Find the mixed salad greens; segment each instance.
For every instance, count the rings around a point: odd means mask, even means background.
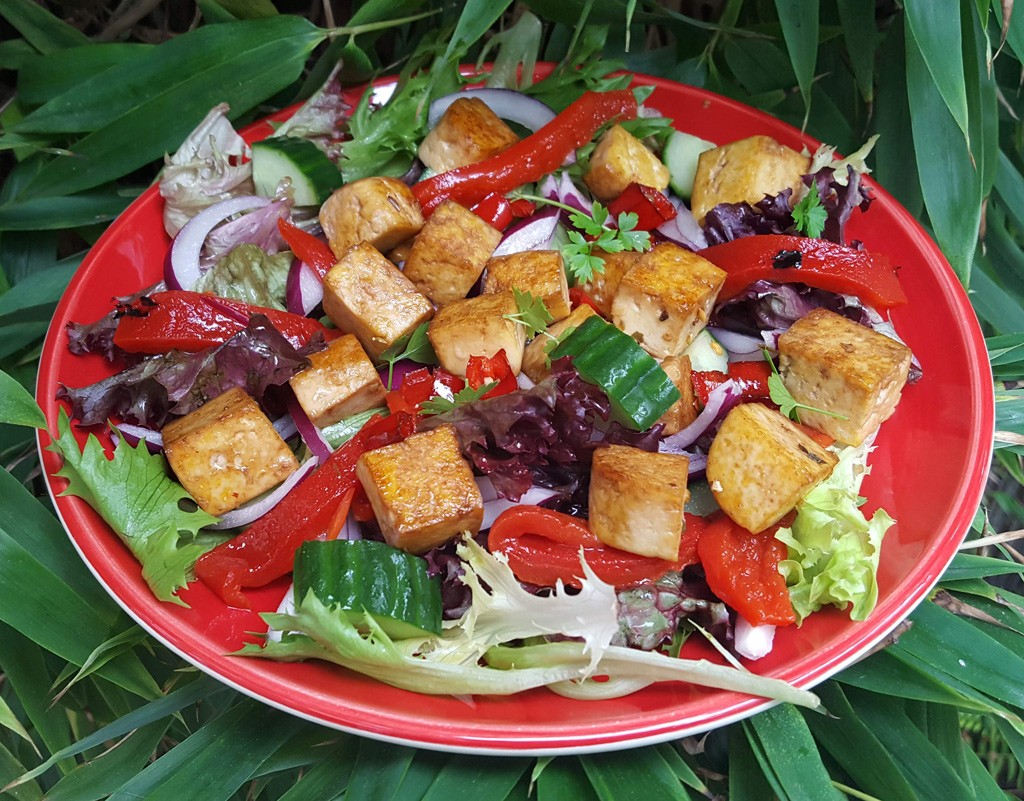
[[[93,436],[80,451],[63,410],[53,448],[63,456],[67,491],[90,502],[134,553],[155,596],[169,603],[196,576],[231,605],[247,605],[245,591],[294,573],[295,591],[268,621],[267,642],[240,651],[263,659],[325,659],[412,691],[451,694],[506,694],[541,686],[576,698],[608,698],[661,681],[686,681],[816,706],[814,695],[750,672],[735,659],[767,654],[774,629],[832,605],[863,621],[875,605],[882,536],[893,521],[882,509],[866,520],[859,495],[874,430],[894,410],[903,382],[920,374],[884,315],[905,299],[889,260],[845,239],[846,222],[871,204],[861,179],[870,145],[840,161],[828,147],[812,154],[783,153],[800,167],[782,179],[740,173],[741,193],[718,186],[742,156],[676,131],[625,79],[601,81],[557,113],[525,93],[493,88],[433,98],[416,159],[386,134],[423,85],[410,81],[385,105],[346,106],[333,79],[266,142],[250,149],[217,107],[168,161],[161,183],[170,246],[165,281],[119,299],[108,317],[67,328],[72,353],[99,353],[124,368],[96,384],[59,391],[79,426],[114,425],[117,447],[109,460]],[[852,336],[842,347],[869,354],[900,348],[880,376],[806,377],[814,365],[797,333],[813,324],[810,340]],[[705,273],[716,285],[686,305],[637,283],[658,257],[672,260],[672,275]],[[470,96],[491,115],[462,132],[468,142],[493,116],[512,136],[493,152],[467,157],[454,120]],[[403,325],[372,328],[344,292],[384,277],[411,286],[419,298],[406,304],[375,286],[375,305]],[[678,658],[682,641],[696,631],[716,646],[727,665]],[[213,463],[261,483],[244,496],[210,484]],[[488,296],[496,311],[476,328],[460,328],[453,309]],[[358,196],[353,224],[341,199],[369,181],[385,186],[383,209]],[[415,229],[391,238],[383,221],[410,197]],[[780,145],[761,142],[748,171],[776,170]],[[469,276],[423,274],[422,262],[450,263],[477,261]],[[747,471],[766,452],[769,493],[736,500],[765,479]],[[455,237],[422,244],[446,215],[460,215]],[[400,521],[421,513],[425,498],[433,518],[409,532]],[[308,399],[331,391],[345,396],[327,412]],[[554,290],[535,280],[552,258],[557,265]],[[359,352],[329,370],[321,365],[346,347]],[[415,464],[401,487],[381,476]],[[527,269],[494,288],[508,264]]]

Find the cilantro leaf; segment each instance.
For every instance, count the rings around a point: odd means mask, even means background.
[[[604,271],[604,260],[594,252],[603,251],[607,253],[617,253],[627,250],[641,252],[650,247],[650,236],[648,232],[634,230],[638,222],[638,214],[623,211],[614,222],[616,227],[610,227],[610,211],[599,202],[593,201],[590,215],[572,209],[569,218],[576,230],[568,231],[569,243],[561,248],[573,285],[591,281],[595,272],[600,273]],[[542,198],[537,198],[543,202],[552,202]]]
[[[808,191],[792,210],[793,219],[797,230],[809,237],[820,237],[823,232],[827,218],[827,211],[821,201],[817,183],[812,183]]]
[[[195,560],[226,538],[218,535],[199,535],[199,529],[216,522],[217,518],[199,509],[182,510],[181,501],[195,502],[184,488],[170,477],[165,457],[160,454],[150,454],[144,441],[133,447],[122,437],[109,460],[95,435],[91,434],[80,451],[66,414],[62,408],[58,422],[58,434],[49,448],[63,457],[64,464],[55,475],[69,480],[68,486],[62,494],[80,497],[95,509],[125,543],[142,565],[142,575],[158,599],[185,605],[173,594],[190,581]]]
[[[386,389],[391,390],[394,366],[396,362],[405,359],[428,365],[438,365],[439,361],[427,334],[429,326],[429,321],[420,325],[409,335],[401,338],[380,354],[380,361],[388,365],[388,378],[386,384]]]
[[[498,382],[491,382],[481,386],[477,389],[473,389],[467,385],[450,399],[440,395],[436,395],[421,404],[420,411],[425,414],[436,415],[450,411],[460,406],[480,400],[487,392],[496,387]]]
[[[517,314],[509,314],[503,315],[505,319],[509,319],[524,327],[527,338],[532,338],[545,331],[548,325],[554,321],[542,298],[533,296],[530,292],[512,288],[518,310]]]
[[[771,401],[779,406],[781,413],[795,421],[800,423],[799,408],[841,419],[849,419],[844,415],[800,403],[796,400],[785,385],[769,352],[764,348],[764,356],[771,368],[772,374],[768,379],[769,396]]]

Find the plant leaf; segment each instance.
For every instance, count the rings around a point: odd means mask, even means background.
[[[4,17],[38,52],[46,53],[65,48],[89,44],[89,39],[81,32],[59,19],[40,5],[30,0],[6,0],[0,10],[0,16]]]
[[[819,0],[775,0],[776,9],[793,68],[805,104],[806,116],[810,114],[811,100],[811,90],[817,57],[819,28]]]
[[[17,381],[5,372],[0,371],[0,423],[4,423],[37,428],[46,428],[45,418],[35,401],[26,389]]]

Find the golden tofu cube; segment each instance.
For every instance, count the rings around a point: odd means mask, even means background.
[[[582,179],[596,198],[604,202],[615,198],[633,182],[663,190],[669,185],[669,170],[650,148],[620,125],[614,125],[601,136],[590,158],[589,170]]]
[[[661,366],[680,393],[680,398],[661,416],[657,422],[664,424],[663,435],[675,434],[692,423],[698,415],[698,409],[691,377],[692,369],[690,357],[686,355],[679,356],[667,356],[661,362]]]
[[[418,152],[419,158],[427,167],[435,172],[442,172],[482,161],[504,151],[520,139],[513,130],[479,98],[459,98],[452,103],[420,145]]]
[[[223,393],[192,412],[166,425],[162,432],[167,460],[182,486],[191,494],[202,509],[212,515],[218,516],[234,509],[279,484],[299,467],[297,459],[253,398],[237,386]]]
[[[808,172],[810,164],[809,157],[779,143],[770,136],[758,135],[703,152],[699,157],[692,195],[692,212],[700,224],[709,210],[721,203],[745,202],[753,204],[763,199],[765,195],[776,195],[788,187],[796,191],[802,184],[801,177]]]
[[[349,249],[325,277],[323,306],[328,317],[343,331],[354,334],[372,359],[376,360],[384,350],[431,318],[434,310],[429,300],[419,292],[397,267],[368,243],[361,243]]]
[[[522,370],[534,383],[538,383],[550,374],[549,356],[547,351],[554,341],[570,328],[575,329],[589,317],[597,314],[592,307],[587,304],[582,304],[575,309],[566,317],[548,326],[546,335],[537,335],[525,348],[522,364]]]
[[[311,366],[291,378],[289,382],[299,404],[313,423],[321,428],[337,422],[346,417],[382,404],[387,393],[375,367],[354,335],[346,334],[331,342],[327,348],[310,356]]]
[[[677,560],[684,524],[684,508],[688,495],[687,489],[689,458],[684,455],[650,452],[627,446],[611,445],[594,450],[589,499],[589,527],[604,544],[636,554],[673,561]]]
[[[796,322],[779,338],[780,372],[784,384],[797,402],[843,416],[837,417],[804,409],[799,410],[801,421],[845,444],[859,445],[893,413],[907,379],[912,357],[910,349],[902,343],[828,310],[816,309]]]
[[[465,376],[469,358],[473,355],[491,357],[503,348],[514,374],[520,373],[525,343],[524,327],[507,317],[519,313],[512,291],[508,290],[500,293],[482,295],[453,302],[438,309],[427,333],[443,368],[456,375]]]
[[[613,300],[623,277],[638,261],[643,254],[635,251],[623,251],[611,254],[596,249],[595,254],[604,260],[603,271],[595,270],[590,280],[582,284],[581,288],[595,303],[603,316],[610,319]]]
[[[820,481],[829,475],[838,460],[833,453],[823,448],[782,414],[758,403],[744,403],[735,407],[726,415],[708,451],[706,474],[712,492],[723,511],[736,523],[752,532],[759,532],[776,523],[787,513]]]
[[[658,358],[681,353],[705,325],[726,277],[725,272],[699,255],[672,243],[662,243],[646,253],[622,278],[612,304],[612,320],[617,327],[634,337],[643,348]]]
[[[454,427],[443,425],[433,430],[413,435],[401,442],[364,453],[357,462],[356,474],[368,497],[385,540],[389,545],[411,553],[421,554],[466,531],[477,533],[483,521],[483,501],[469,464],[462,456]]]
[[[478,280],[488,260],[501,239],[501,233],[468,209],[453,201],[446,201],[434,211],[417,237],[405,261],[404,273],[426,297],[439,306],[465,298]]]
[[[398,179],[387,177],[368,177],[344,185],[334,192],[321,207],[319,219],[333,253],[340,259],[352,246],[365,242],[382,252],[387,251],[419,233],[424,224],[424,219],[418,202],[407,185]]]
[[[542,299],[553,320],[558,321],[568,316],[571,310],[562,254],[555,250],[528,251],[491,258],[487,263],[483,287],[483,293],[493,293],[514,289],[529,293],[534,297]]]

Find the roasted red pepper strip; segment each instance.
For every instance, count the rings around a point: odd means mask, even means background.
[[[491,193],[485,197],[471,209],[475,214],[497,230],[502,231],[512,222],[514,216],[511,204],[501,193]]]
[[[574,150],[590,141],[596,131],[605,123],[613,119],[631,119],[637,115],[637,103],[631,89],[606,92],[586,92],[552,120],[537,131],[499,154],[483,161],[438,174],[415,184],[412,189],[426,217],[445,200],[454,200],[470,208],[491,193],[505,194],[525,184],[534,182],[557,169]]]
[[[618,197],[609,203],[608,209],[613,218],[617,220],[619,213],[636,213],[638,218],[635,230],[651,231],[677,216],[677,210],[663,193],[655,188],[634,182],[629,185]]]
[[[711,391],[731,378],[738,384],[744,400],[751,401],[766,400],[770,399],[768,381],[773,372],[765,360],[756,361],[733,362],[729,364],[728,373],[717,371],[695,371],[691,373],[691,381],[701,408],[706,406]]]
[[[369,438],[364,428],[303,480],[272,509],[242,533],[205,554],[196,562],[196,575],[227,604],[247,609],[249,605],[241,589],[263,586],[291,571],[296,550],[302,542],[313,539],[327,532],[340,504],[349,499],[356,485],[355,469],[357,460],[368,447]]]
[[[832,292],[855,295],[874,308],[887,309],[907,302],[895,269],[886,255],[856,250],[821,239],[782,235],[753,235],[700,250],[699,254],[729,273],[718,297],[718,303],[730,299],[758,280],[785,283],[797,282]]]
[[[489,383],[496,383],[496,386],[483,395],[482,400],[510,393],[518,389],[517,380],[503,348],[492,357],[474,355],[469,358],[467,365],[466,379],[469,386],[475,390]]]
[[[559,579],[569,586],[580,587],[582,571],[579,554],[581,546],[587,563],[599,578],[617,587],[631,586],[646,580],[655,580],[671,570],[678,570],[697,561],[696,547],[704,522],[702,518],[687,514],[678,559],[674,562],[634,554],[604,545],[589,528],[585,520],[536,506],[523,505],[510,508],[499,515],[489,531],[488,546],[492,552],[500,552],[507,556],[509,566],[519,580],[542,586],[553,586]]]
[[[337,259],[328,244],[318,238],[299,228],[285,218],[279,218],[278,227],[282,236],[294,254],[303,262],[312,268],[321,280],[325,277],[327,273],[336,263]]]
[[[571,307],[575,309],[582,305],[589,305],[597,314],[601,315],[602,313],[595,300],[581,288],[577,287],[569,287],[569,296]]]
[[[721,600],[734,609],[752,625],[788,625],[795,622],[795,616],[784,578],[778,571],[778,562],[787,557],[787,546],[773,536],[777,526],[755,534],[743,528],[722,513],[708,522],[698,540],[697,549],[709,587]]]
[[[141,297],[128,306],[120,306],[121,315],[113,338],[114,344],[126,352],[154,354],[177,350],[194,352],[222,344],[244,328],[249,318],[256,313],[265,315],[279,332],[295,346],[305,346],[316,333],[329,334],[318,321],[295,314],[195,292],[180,290],[168,290]]]

